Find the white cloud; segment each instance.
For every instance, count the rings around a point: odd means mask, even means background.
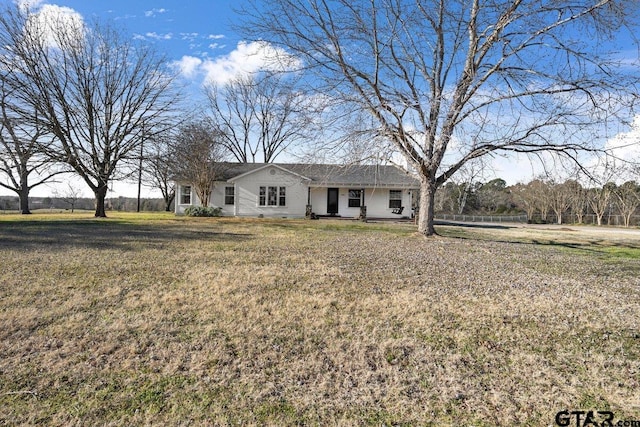
[[[196,32],[193,32],[189,33],[179,33],[180,36],[182,40],[187,40],[192,41],[196,39],[199,35],[200,34]]]
[[[637,169],[634,173],[634,164],[636,168],[640,160],[640,115],[635,117],[628,130],[619,133],[606,141],[604,148],[609,156],[606,158],[594,158],[589,165],[590,170],[606,181],[614,181],[620,184],[629,179],[637,179]]]
[[[155,32],[147,32],[146,34],[145,32],[145,37],[152,39],[159,40],[171,40],[173,36],[173,33],[159,34]]]
[[[82,16],[72,8],[48,4],[44,4],[37,9],[36,13],[29,18],[30,20],[26,25],[34,25],[31,29],[39,32],[40,36],[44,38],[50,46],[57,46],[56,37],[56,33],[70,31],[80,34],[84,31],[84,22]],[[20,5],[29,3],[29,6],[35,7],[41,3],[40,1],[23,1]]]
[[[604,148],[615,157],[627,161],[640,161],[640,116],[636,116],[628,131],[620,133],[607,141]]]
[[[161,8],[155,8],[144,12],[144,16],[147,17],[154,17],[158,14],[166,13],[167,11],[167,9]]]
[[[235,50],[228,54],[212,60],[205,61],[201,66],[205,74],[205,83],[225,84],[239,76],[255,73],[261,70],[283,71],[292,70],[296,68],[300,65],[300,61],[287,53],[282,49],[276,48],[265,42],[239,42]]]
[[[197,73],[199,68],[203,61],[198,58],[190,56],[183,56],[180,60],[173,63],[175,67],[177,67],[182,75],[188,78],[194,77]]]
[[[132,14],[126,14],[122,16],[118,16],[113,19],[115,20],[126,20],[130,19],[137,18],[137,16]]]
[[[179,61],[175,61],[172,65],[177,68],[184,77],[190,79],[203,75],[203,84],[219,84],[223,85],[240,76],[267,70],[276,71],[293,71],[300,65],[300,61],[281,49],[277,49],[265,42],[239,42],[235,50],[226,55],[211,59],[202,59],[192,56],[183,56]],[[221,48],[225,46],[210,45],[210,49],[216,47]]]
[[[221,34],[211,34],[207,36],[208,39],[213,40],[217,40],[225,38],[225,36]]]

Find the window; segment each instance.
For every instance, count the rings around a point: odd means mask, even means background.
[[[348,207],[360,207],[361,205],[361,190],[354,190],[350,189],[348,193],[349,193],[348,200]]]
[[[389,208],[400,208],[402,205],[402,190],[390,190],[389,193]]]
[[[232,186],[229,186],[225,187],[225,205],[234,205],[235,188]]]
[[[268,187],[268,195],[267,204],[270,206],[276,206],[277,204],[277,187],[270,187],[272,186]]]
[[[191,186],[181,186],[180,195],[180,203],[183,204],[191,204]]]
[[[259,206],[286,206],[286,187],[268,186],[260,186],[259,189]]]

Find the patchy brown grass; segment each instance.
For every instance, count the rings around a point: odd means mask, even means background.
[[[634,235],[595,238],[587,232],[531,229],[439,227],[440,237],[424,240],[408,225],[318,221],[202,219],[126,215],[106,220],[64,216],[31,218],[5,217],[0,219],[0,424],[100,425],[552,425],[559,410],[612,410],[618,419],[640,419],[640,326],[637,312],[640,305],[640,243]]]

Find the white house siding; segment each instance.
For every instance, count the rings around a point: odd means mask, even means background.
[[[209,203],[211,207],[212,206],[222,208],[222,216],[233,216],[235,211],[235,205],[225,205],[225,187],[234,187],[234,183],[222,182],[217,182],[211,194]]]
[[[367,208],[367,217],[374,218],[398,218],[411,216],[412,196],[412,192],[417,190],[402,190],[402,205],[404,209],[401,215],[391,213],[393,209],[389,207],[389,190],[398,188],[364,188],[365,193],[364,203]],[[355,186],[353,187],[339,187],[338,206],[338,216],[345,217],[358,217],[360,214],[360,207],[348,207],[349,189],[357,190],[363,188]],[[311,198],[312,211],[318,215],[327,215],[327,195],[328,189],[324,187],[311,188]]]
[[[411,190],[402,189],[402,200],[401,204],[404,208],[401,214],[393,214],[393,208],[389,208],[389,194],[390,188],[376,188],[374,189],[365,189],[365,204],[367,207],[367,217],[376,218],[392,218],[411,217],[411,197],[412,199]]]
[[[209,206],[222,208],[222,215],[234,216],[234,205],[225,205],[225,187],[230,186],[234,186],[234,184],[225,182],[217,182],[214,184],[214,188],[209,197]],[[197,196],[195,190],[192,185],[191,198],[191,204],[182,204],[182,190],[185,184],[179,184],[178,187],[177,202],[175,205],[175,214],[184,214],[185,209],[191,206],[201,206],[202,204],[200,200]]]
[[[261,215],[265,217],[304,217],[307,201],[307,181],[302,177],[275,166],[269,166],[255,172],[233,179],[236,189],[236,200],[235,215],[255,217]],[[259,206],[259,189],[262,186],[286,187],[286,206]]]

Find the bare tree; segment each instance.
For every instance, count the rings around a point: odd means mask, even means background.
[[[547,181],[539,178],[532,181],[526,184],[518,184],[512,188],[512,192],[515,198],[526,210],[529,221],[534,221],[536,212],[539,213],[541,221],[546,221],[551,207],[551,202],[549,184]]]
[[[222,142],[223,138],[219,133],[216,126],[206,122],[192,122],[182,126],[170,148],[170,169],[173,175],[177,180],[191,183],[202,206],[208,206],[210,196],[216,181],[220,179],[225,167],[224,163],[226,152],[226,148]]]
[[[525,210],[528,220],[532,221],[536,212],[536,201],[534,196],[528,184],[519,183],[511,187],[511,190],[515,200],[518,205]]]
[[[436,213],[443,212],[451,213],[456,212],[456,203],[458,191],[458,187],[454,182],[449,181],[444,185],[439,188],[434,199],[435,206],[434,207]]]
[[[145,146],[147,151],[143,159],[142,178],[146,185],[161,191],[165,205],[165,211],[169,212],[171,209],[171,205],[175,198],[176,191],[171,169],[171,156],[168,136],[158,136],[153,139],[145,142]]]
[[[606,212],[611,209],[612,198],[615,185],[613,182],[609,182],[600,187],[593,187],[588,190],[588,203],[595,215],[597,224],[598,226],[602,225],[602,219]]]
[[[482,179],[485,172],[486,166],[482,159],[480,158],[469,162],[462,167],[456,172],[455,177],[449,178],[456,183],[457,195],[457,213],[460,214],[464,213],[468,197],[475,185]]]
[[[625,26],[625,21],[636,5],[624,0],[594,0],[590,1],[558,0],[529,1],[521,0],[372,0],[355,2],[351,0],[264,0],[245,13],[248,21],[244,27],[248,35],[284,48],[301,59],[307,70],[315,72],[314,81],[322,92],[342,100],[352,108],[368,111],[378,123],[373,132],[390,139],[417,173],[421,182],[419,231],[426,235],[433,235],[433,205],[435,191],[468,161],[496,151],[530,153],[549,151],[577,159],[577,151],[591,148],[600,125],[622,109],[618,102],[630,99],[628,94],[637,92],[638,75],[627,71],[623,63],[607,55],[607,49],[599,49],[614,32]]]
[[[0,77],[0,175],[4,175],[7,180],[0,180],[0,186],[15,192],[19,196],[20,210],[21,214],[30,214],[29,201],[29,193],[33,188],[49,181],[56,175],[61,174],[63,170],[54,168],[50,159],[43,152],[41,148],[42,139],[45,135],[44,128],[36,121],[26,121],[15,113],[13,101],[3,81],[4,73]],[[29,178],[34,175],[38,176],[35,180],[30,182]]]
[[[563,216],[568,210],[571,205],[571,199],[573,188],[567,182],[563,183],[557,183],[551,180],[548,184],[550,206],[556,217],[557,224],[563,224]]]
[[[79,20],[45,20],[38,16],[38,11],[8,6],[0,16],[0,67],[6,70],[6,83],[26,108],[21,112],[24,118],[37,119],[39,124],[55,137],[56,143],[48,147],[48,155],[54,160],[68,164],[93,191],[96,201],[95,216],[105,217],[105,198],[110,180],[118,179],[120,161],[137,152],[142,139],[144,127],[162,131],[171,125],[167,117],[176,100],[174,92],[170,90],[172,79],[165,68],[164,58],[158,56],[150,46],[140,44],[112,26],[95,23],[89,27]]]
[[[82,197],[82,193],[80,189],[75,185],[69,182],[68,182],[64,189],[55,189],[53,193],[54,197],[59,199],[68,206],[70,207],[72,213],[73,213],[78,202]]]
[[[608,159],[604,159],[604,161],[595,165],[589,173],[590,186],[587,191],[587,201],[596,218],[597,225],[602,225],[602,219],[607,212],[611,212],[614,194],[613,192],[616,186],[615,182],[622,170],[615,160]]]
[[[544,222],[548,221],[549,212],[551,209],[552,201],[549,182],[542,179],[538,179],[533,181],[529,184],[532,188],[535,195],[536,199],[537,208],[540,213],[541,220]]]
[[[220,135],[224,144],[236,160],[243,163],[253,163],[257,161],[272,162],[287,148],[309,139],[313,133],[314,106],[296,87],[297,78],[291,77],[281,73],[262,73],[251,75],[241,76],[222,86],[210,85],[206,91],[213,120],[220,126]]]
[[[621,215],[622,215],[625,227],[630,227],[631,217],[637,210],[640,205],[640,187],[636,181],[627,181],[613,190],[616,198],[616,204]]]
[[[575,217],[578,224],[582,224],[584,221],[584,217],[587,206],[587,191],[577,180],[571,179],[564,182],[569,194],[569,200],[571,212]]]

